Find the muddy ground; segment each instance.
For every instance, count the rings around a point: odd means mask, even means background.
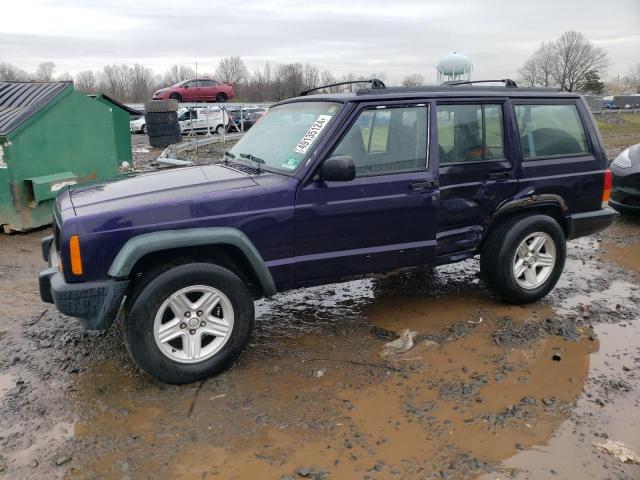
[[[109,332],[88,332],[38,299],[36,275],[42,264],[39,241],[49,230],[0,238],[0,479],[88,478],[115,479],[456,479],[639,479],[640,467],[598,451],[592,444],[611,439],[640,453],[640,218],[620,217],[608,231],[569,243],[566,269],[556,289],[544,300],[528,306],[509,306],[492,300],[478,277],[478,259],[439,268],[301,290],[258,302],[256,327],[249,347],[232,369],[208,381],[186,386],[168,386],[155,381],[135,368],[123,345],[120,321]],[[403,354],[381,358],[384,345],[406,329],[417,332],[414,348]]]

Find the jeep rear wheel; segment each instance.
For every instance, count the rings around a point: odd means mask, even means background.
[[[137,294],[125,318],[125,339],[128,351],[139,366],[149,374],[162,381],[176,384],[187,383],[206,378],[222,371],[236,359],[244,348],[253,326],[254,316],[253,300],[246,286],[233,272],[216,265],[201,263],[193,263],[172,268],[153,279]]]
[[[507,220],[493,230],[485,241],[480,263],[482,276],[491,292],[499,298],[508,302],[517,304],[533,302],[543,297],[553,289],[563,271],[566,254],[566,246],[564,233],[557,221],[547,215],[532,215],[516,216]]]

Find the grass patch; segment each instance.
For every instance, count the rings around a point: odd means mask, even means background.
[[[640,140],[640,114],[625,113],[619,114],[614,114],[594,115],[599,129],[603,136],[603,137],[617,135],[632,135],[637,136],[639,142]]]

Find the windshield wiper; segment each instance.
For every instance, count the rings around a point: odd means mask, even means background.
[[[265,160],[251,154],[240,153],[239,156],[242,158],[247,159],[254,163],[256,168],[259,173],[263,171],[261,165],[266,164]]]
[[[223,155],[224,163],[225,165],[229,163],[229,159],[233,160],[236,156],[234,154],[227,150],[228,151],[225,151]]]

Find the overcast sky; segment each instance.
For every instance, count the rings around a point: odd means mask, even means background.
[[[199,71],[214,71],[220,57],[240,55],[251,71],[266,62],[310,62],[337,75],[351,72],[364,75],[384,71],[388,80],[396,81],[411,73],[422,73],[428,81],[435,81],[435,66],[439,59],[454,50],[469,56],[474,64],[473,78],[515,77],[519,67],[542,41],[555,39],[564,31],[573,29],[583,33],[594,43],[607,51],[611,61],[608,77],[626,73],[630,65],[640,62],[640,0],[468,0],[411,1],[407,0],[329,0],[315,1],[259,0],[250,1],[164,0],[56,0],[3,0],[0,11],[0,62],[10,62],[33,72],[39,62],[51,60],[57,64],[56,73],[96,69],[111,63],[142,63],[160,73],[173,64],[199,64]]]

